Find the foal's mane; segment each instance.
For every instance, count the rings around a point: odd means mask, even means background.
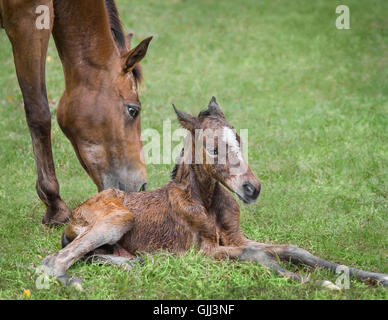
[[[170,174],[170,178],[173,180],[175,179],[179,168],[181,164],[181,161],[183,157],[184,153],[184,149],[183,147],[180,153],[179,157],[177,157],[176,162],[173,169]]]
[[[108,15],[110,26],[111,33],[116,45],[121,52],[125,52],[127,50],[126,46],[125,37],[122,25],[115,1],[113,0],[104,0]],[[141,68],[138,63],[132,70],[134,77],[137,82],[141,82],[143,78]]]

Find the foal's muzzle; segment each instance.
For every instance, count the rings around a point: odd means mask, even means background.
[[[248,182],[244,182],[242,187],[243,191],[243,196],[240,198],[246,203],[251,203],[257,200],[258,197],[260,193],[261,188],[260,184],[257,184],[257,186],[255,186],[251,183],[247,181]]]

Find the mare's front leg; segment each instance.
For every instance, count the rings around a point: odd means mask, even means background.
[[[17,76],[24,100],[24,106],[31,137],[35,159],[37,175],[36,187],[38,195],[47,208],[43,221],[44,224],[53,225],[64,223],[70,217],[71,213],[59,195],[59,186],[55,172],[51,146],[51,117],[47,97],[45,81],[45,64],[48,45],[52,27],[54,14],[52,0],[3,0],[2,14],[3,24],[12,45]],[[49,7],[49,29],[37,29],[36,22],[38,16],[35,11],[40,4]]]
[[[134,214],[125,207],[121,202],[116,199],[109,201],[96,202],[95,207],[97,218],[93,224],[86,227],[84,231],[77,236],[73,241],[68,244],[60,251],[45,258],[42,263],[47,273],[61,280],[64,284],[68,284],[69,279],[66,272],[69,267],[88,253],[106,244],[114,245],[120,240],[122,236],[132,228],[134,221]],[[89,207],[88,210],[93,210],[93,207]]]

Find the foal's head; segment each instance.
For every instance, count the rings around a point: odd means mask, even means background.
[[[247,163],[242,156],[240,137],[236,133],[233,127],[227,122],[223,113],[217,103],[215,98],[213,97],[210,102],[207,110],[203,111],[196,117],[174,108],[180,123],[184,128],[188,129],[190,133],[186,139],[182,161],[185,163],[195,163],[202,168],[205,174],[211,177],[222,184],[231,191],[237,194],[240,199],[245,203],[249,203],[253,202],[257,199],[260,192],[260,185],[258,180],[252,172]]]

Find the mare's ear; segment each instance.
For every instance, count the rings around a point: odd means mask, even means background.
[[[152,36],[145,39],[138,44],[135,48],[129,51],[124,57],[125,62],[123,68],[124,72],[128,72],[132,70],[136,65],[138,63],[145,57],[149,44],[153,37]]]
[[[208,105],[208,110],[211,115],[218,116],[224,118],[226,118],[225,117],[221,109],[216,101],[216,98],[213,96],[210,101]]]
[[[132,32],[130,33],[125,36],[126,42],[126,46],[128,51],[130,51],[132,38],[133,38],[133,34]]]
[[[183,127],[188,130],[192,132],[199,127],[199,124],[197,119],[193,116],[183,111],[178,110],[173,103],[172,105],[177,116],[178,120],[182,126]]]

